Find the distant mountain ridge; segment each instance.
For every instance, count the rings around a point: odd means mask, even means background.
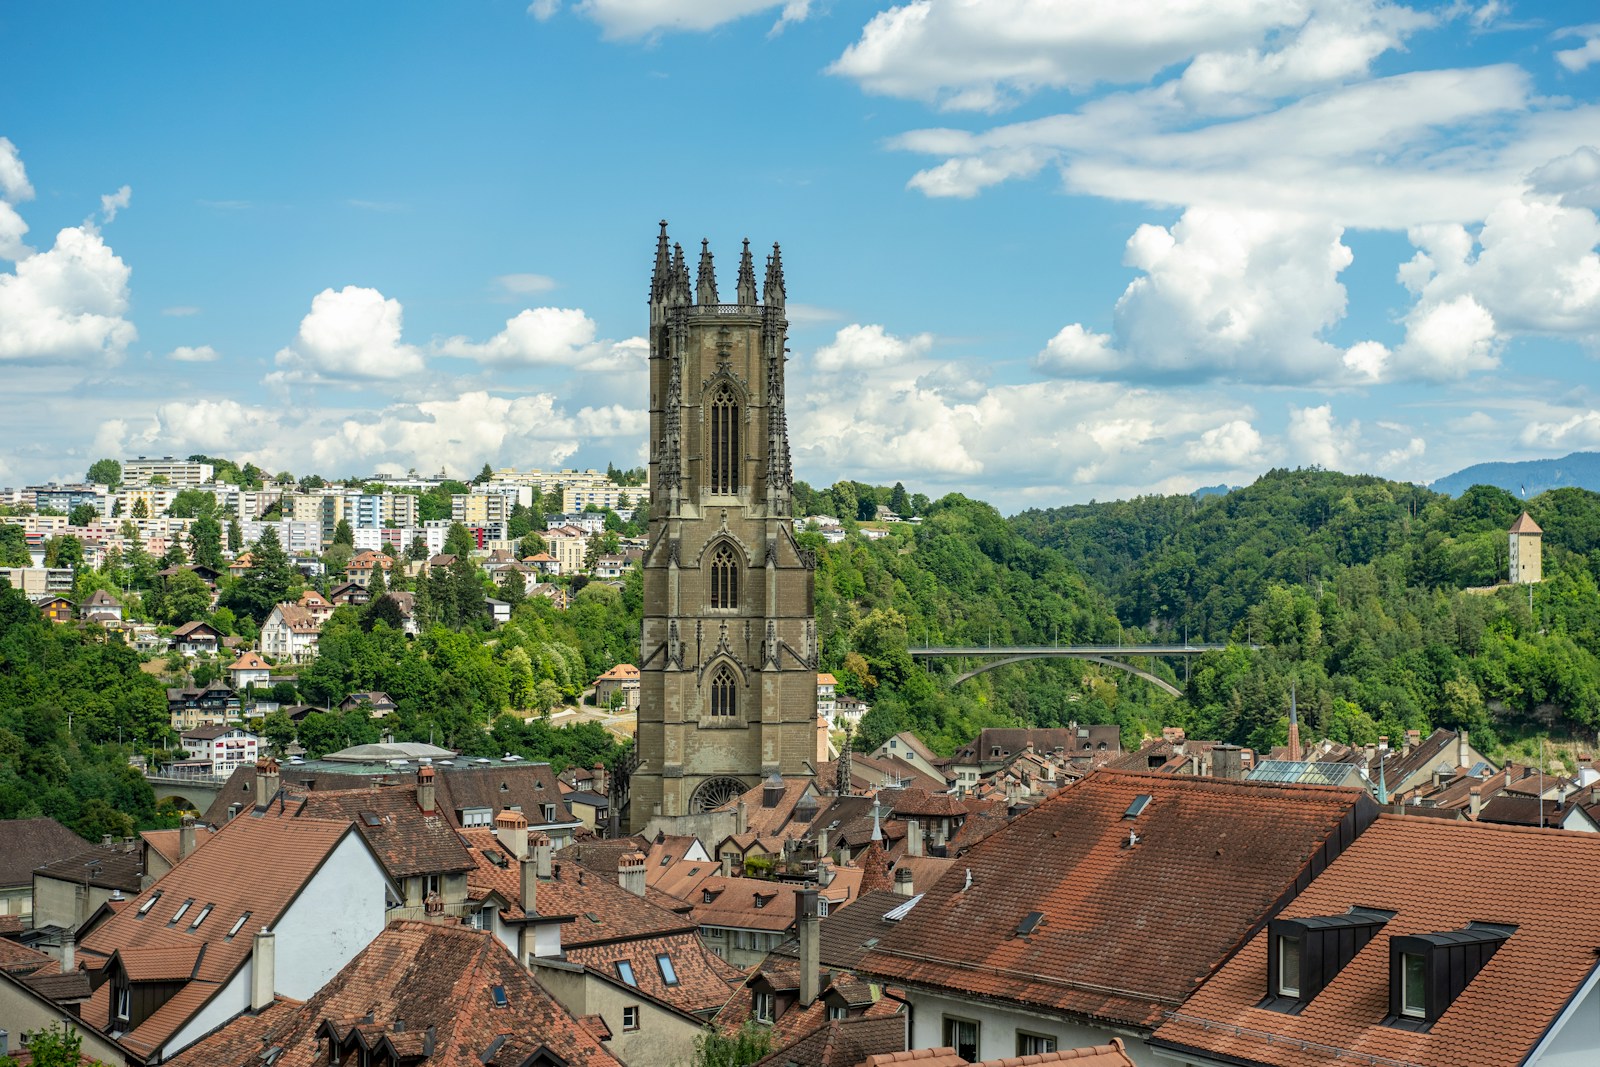
[[[1516,495],[1531,498],[1548,489],[1563,487],[1577,487],[1600,492],[1600,452],[1575,452],[1561,458],[1477,464],[1437,479],[1428,486],[1436,492],[1457,496],[1474,485],[1491,485]]]

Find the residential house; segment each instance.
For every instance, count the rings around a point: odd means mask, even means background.
[[[248,650],[226,668],[230,685],[237,691],[242,691],[251,686],[265,687],[270,684],[271,667],[257,651]]]
[[[847,723],[852,730],[858,730],[862,719],[870,709],[870,705],[856,697],[845,694],[839,694],[835,696],[832,718],[832,723],[835,729],[843,729]]]
[[[77,929],[108,901],[118,901],[135,896],[150,882],[143,843],[135,838],[114,839],[107,835],[98,846],[83,844],[78,852],[39,866],[32,872],[33,926],[35,930],[48,931],[47,943],[58,943],[63,932]]]
[[[494,626],[502,626],[510,621],[512,610],[510,602],[492,598],[485,598],[484,603],[485,612]]]
[[[1600,855],[1600,842],[1592,835],[1436,820],[1385,813],[1215,972],[1156,1031],[1150,1047],[1175,1061],[1198,1065],[1309,1067],[1338,1062],[1464,1067],[1492,1063],[1557,1066],[1600,1062],[1600,979],[1591,932],[1600,921],[1600,900],[1593,893],[1554,891],[1551,887],[1588,885]]]
[[[13,917],[19,920],[19,928],[26,929],[33,925],[33,870],[78,855],[89,847],[86,841],[51,817],[0,820],[0,917]]]
[[[153,881],[158,881],[203,843],[208,840],[214,831],[209,827],[198,823],[192,815],[184,814],[179,828],[173,829],[143,831],[138,835],[143,843],[148,877]]]
[[[215,655],[222,646],[223,635],[214,627],[203,621],[192,621],[175,628],[169,639],[170,647],[186,656]]]
[[[495,814],[508,809],[522,814],[529,821],[530,832],[546,834],[558,851],[570,843],[582,823],[568,809],[551,765],[541,762],[516,761],[453,767],[441,774],[439,800],[442,807],[458,827],[492,826]]]
[[[613,707],[613,696],[617,697],[614,705],[621,710],[637,711],[640,697],[640,671],[634,664],[623,663],[616,665],[598,677],[594,683],[594,702],[598,707]]]
[[[0,967],[0,1016],[9,1035],[14,1035],[16,1046],[6,1051],[20,1065],[32,1063],[34,1058],[21,1050],[27,1047],[29,1036],[68,1027],[82,1039],[79,1050],[83,1062],[118,1064],[123,1061],[123,1051],[109,1034],[85,1022],[78,1014],[78,992],[88,987],[79,974],[49,974],[50,968],[44,968],[24,976]]]
[[[386,928],[303,1003],[279,998],[221,1028],[172,1061],[173,1067],[318,1067],[331,1063],[427,1067],[468,1064],[486,1067],[621,1067],[591,1023],[564,1009],[491,935],[465,927],[407,920]]]
[[[303,592],[296,602],[316,623],[320,627],[333,613],[335,606],[330,600],[314,589],[308,589]]]
[[[352,581],[347,581],[329,590],[328,599],[336,606],[348,605],[362,607],[370,603],[371,597],[366,586]]]
[[[556,575],[560,573],[559,561],[548,552],[542,552],[525,558],[522,562],[541,576]]]
[[[307,662],[315,657],[321,622],[305,607],[299,604],[280,603],[274,607],[261,627],[259,641],[262,653],[276,660],[299,663]]]
[[[159,1064],[242,1014],[266,1010],[278,995],[306,1001],[382,930],[389,888],[377,860],[364,840],[346,820],[275,819],[259,809],[232,821],[156,883],[82,937],[77,947],[77,961],[90,974],[94,993],[83,1007],[84,1020],[116,1037],[130,1064]]]
[[[261,741],[256,735],[238,727],[222,723],[195,727],[181,732],[180,737],[187,761],[209,760],[212,775],[231,775],[239,765],[254,765],[260,753]]]
[[[589,539],[591,534],[571,525],[563,525],[546,531],[542,536],[546,543],[549,552],[557,561],[557,574],[572,575],[584,572],[584,562]]]
[[[937,756],[911,732],[905,731],[886,739],[872,754],[877,759],[897,758],[904,761],[920,772],[938,781],[946,780],[946,761]]]
[[[115,622],[121,622],[123,618],[123,610],[121,602],[105,590],[95,590],[82,606],[82,616],[85,620],[98,622],[104,625]]]
[[[597,556],[593,570],[593,574],[597,579],[612,580],[622,578],[628,567],[628,561],[625,555],[618,554],[602,554]]]
[[[386,576],[393,568],[393,559],[382,551],[364,550],[354,554],[346,565],[346,573],[350,581],[364,589],[370,585],[374,571],[380,569],[384,571]]]
[[[818,674],[818,683],[817,702],[819,715],[829,720],[831,724],[835,708],[835,701],[837,694],[837,682],[834,675],[825,672]]]
[[[339,711],[347,711],[365,707],[372,718],[385,718],[397,710],[397,704],[383,691],[367,691],[349,694],[339,705]]]
[[[539,596],[549,600],[557,610],[566,610],[570,601],[570,596],[566,587],[548,583],[541,583],[530,590],[530,596]]]
[[[950,759],[948,768],[958,785],[970,791],[983,779],[1006,767],[1014,757],[1026,751],[1061,757],[1087,757],[1100,752],[1112,757],[1121,753],[1120,727],[1115,724],[1098,724],[1082,725],[1073,723],[1066,727],[1044,728],[992,728],[981,730],[973,741],[957,750]]]
[[[202,726],[227,722],[239,718],[241,706],[238,694],[228,686],[219,682],[204,687],[168,688],[166,694],[171,725],[174,730],[181,732]]]
[[[923,890],[921,902],[862,959],[861,973],[904,988],[912,1007],[912,1047],[953,1047],[967,1062],[1041,1053],[1123,1037],[1136,1064],[1156,1063],[1145,1040],[1236,947],[1340,854],[1377,816],[1376,806],[1363,790],[1283,786],[1199,777],[1101,771],[1058,793],[976,844],[934,884]]]
[[[70,622],[76,617],[77,610],[74,602],[64,596],[51,594],[38,598],[33,602],[44,618],[48,621],[59,624]]]

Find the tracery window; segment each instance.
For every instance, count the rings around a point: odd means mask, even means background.
[[[738,606],[739,586],[739,569],[737,555],[729,545],[725,543],[717,548],[712,555],[710,563],[710,602],[712,608],[734,608]]]
[[[713,674],[710,690],[711,715],[718,717],[730,717],[737,714],[736,678],[730,667],[724,664]]]
[[[739,430],[739,404],[731,388],[724,383],[712,399],[709,408],[710,430],[710,449],[709,488],[712,493],[722,495],[736,494],[739,489]]]

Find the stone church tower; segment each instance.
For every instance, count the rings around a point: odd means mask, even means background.
[[[631,783],[631,829],[638,831],[655,815],[672,816],[711,810],[773,774],[813,775],[816,747],[816,632],[814,618],[814,559],[796,545],[791,524],[792,476],[784,404],[786,317],[780,249],[774,244],[759,296],[748,240],[743,245],[733,303],[720,302],[711,253],[704,243],[693,284],[681,246],[671,245],[662,222],[650,292],[650,481],[649,544],[643,561],[644,603],[640,664],[641,684],[635,768]]]

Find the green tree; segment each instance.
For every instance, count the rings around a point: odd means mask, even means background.
[[[448,530],[443,548],[444,553],[463,558],[468,557],[476,544],[470,531],[462,523],[452,523]]]
[[[490,464],[486,461],[481,470],[472,480],[472,484],[477,485],[485,484],[492,480],[494,473]]]
[[[180,490],[175,496],[167,512],[169,516],[182,518],[213,517],[217,510],[217,502],[215,496],[202,490],[193,488]]]
[[[22,1036],[22,1042],[31,1057],[29,1062],[35,1067],[77,1067],[86,1062],[81,1055],[82,1035],[65,1023],[57,1023],[46,1029]],[[16,1059],[9,1055],[0,1056],[0,1067],[18,1067]],[[91,1067],[106,1067],[102,1060],[91,1062]],[[99,462],[115,463],[114,459]]]
[[[336,524],[332,540],[332,544],[354,546],[354,540],[353,531],[348,520],[340,519]]]
[[[211,608],[212,591],[205,581],[192,571],[186,569],[178,571],[166,579],[160,598],[160,606],[163,620],[171,625],[179,625],[204,618]]]
[[[524,559],[547,552],[549,547],[537,531],[528,534],[518,542],[517,553],[519,559]]]
[[[82,527],[93,523],[99,516],[99,511],[93,504],[81,503],[71,508],[69,515],[69,524],[75,527]]]
[[[503,600],[511,606],[513,610],[526,598],[526,588],[524,576],[517,571],[507,568],[497,584],[497,599]]]
[[[696,1040],[694,1067],[747,1067],[766,1057],[772,1050],[773,1035],[771,1029],[749,1019],[731,1036],[715,1031],[709,1031]]]
[[[889,504],[890,509],[904,518],[912,513],[911,502],[902,482],[896,482],[891,493]]]
[[[223,568],[223,560],[221,544],[222,530],[217,520],[207,513],[193,520],[189,530],[189,540],[191,557],[194,563],[219,571]]]
[[[252,567],[224,593],[224,603],[238,615],[250,617],[259,625],[277,604],[291,599],[300,584],[299,578],[281,544],[275,527],[267,526],[251,549]]]
[[[227,547],[230,554],[238,554],[244,543],[242,531],[238,519],[230,519],[227,528]]]
[[[47,567],[71,568],[75,571],[82,566],[84,561],[82,544],[76,536],[69,534],[51,538],[46,542],[45,563]]]
[[[418,562],[428,559],[429,555],[426,540],[420,535],[415,535],[406,551],[406,557],[409,561]]]
[[[23,529],[20,525],[0,522],[0,566],[15,567],[25,567],[30,565],[31,559]]]
[[[120,487],[122,479],[122,469],[119,460],[108,458],[104,458],[93,462],[87,470],[86,481],[92,484],[103,484],[113,491]]]
[[[134,501],[131,513],[132,518],[137,519],[146,519],[150,518],[150,514],[149,507],[145,498],[141,496]]]

